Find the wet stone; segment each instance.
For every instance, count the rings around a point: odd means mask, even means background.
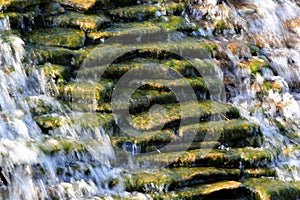
[[[86,11],[93,7],[97,1],[98,0],[55,0],[58,2],[62,4],[63,5],[68,6],[76,10],[79,10]]]
[[[249,178],[251,179],[246,179],[241,181],[241,182],[244,186],[250,190],[252,199],[261,200],[270,200],[281,199],[285,200],[292,199],[298,199],[300,196],[300,186],[299,182],[292,182],[294,181],[288,182],[284,181],[275,179],[273,178]]]
[[[29,0],[31,1],[25,0],[1,0],[0,2],[0,6],[1,5],[13,8],[19,9],[23,9],[27,7],[36,5],[40,4],[47,3],[50,1],[48,0]]]
[[[203,166],[226,167],[240,167],[242,163],[242,165],[245,169],[253,167],[265,167],[271,162],[275,159],[273,152],[265,150],[257,149],[249,147],[242,148],[233,148],[228,150],[216,149],[203,149],[191,150],[183,152],[177,152],[156,154],[141,156],[136,158],[138,163],[144,166],[167,166],[171,167],[180,166]]]
[[[26,54],[27,52],[26,58],[31,61],[32,61],[36,64],[41,64],[41,65],[47,62],[57,64],[66,65],[70,65],[73,57],[74,57],[74,52],[68,49],[63,48],[59,47],[50,46],[42,45],[27,45],[26,48]]]
[[[117,20],[140,21],[151,18],[153,18],[159,15],[176,15],[181,14],[181,13],[184,9],[184,5],[181,3],[175,4],[177,3],[170,3],[165,6],[140,5],[136,6],[119,8],[115,9],[109,11],[109,13],[113,18]]]
[[[85,41],[85,36],[84,32],[79,30],[66,28],[52,28],[50,29],[43,29],[37,30],[32,33],[26,35],[25,38],[26,41],[36,44],[48,45],[53,46],[63,47],[70,48],[79,48],[83,46]]]
[[[46,20],[47,24],[54,27],[78,28],[85,31],[95,31],[102,26],[108,23],[109,23],[109,19],[108,19],[104,16],[100,14],[87,14],[76,12],[68,11],[64,14],[60,14],[62,15],[48,17]]]
[[[203,101],[201,102],[183,102],[180,104],[163,104],[161,109],[154,112],[150,116],[148,112],[143,112],[132,116],[132,123],[131,125],[140,130],[152,130],[156,128],[164,125],[168,125],[176,123],[180,120],[185,120],[185,123],[191,123],[194,121],[201,121],[216,120],[221,119],[225,116],[228,116],[230,118],[235,118],[239,117],[239,111],[230,106],[211,101]],[[123,105],[118,105],[121,107]]]

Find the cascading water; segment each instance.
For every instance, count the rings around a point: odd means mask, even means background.
[[[216,5],[208,11],[208,16],[215,20],[224,20],[227,25],[227,29],[235,27],[235,31],[239,28],[243,29],[235,32],[234,36],[230,39],[230,34],[223,32],[220,37],[226,40],[239,42],[244,41],[249,41],[262,48],[256,52],[259,57],[255,58],[258,62],[264,62],[268,63],[269,67],[263,67],[259,73],[252,69],[244,68],[241,64],[250,58],[251,45],[247,47],[246,45],[238,52],[234,52],[227,46],[221,52],[230,64],[224,64],[224,76],[234,82],[234,87],[227,85],[227,88],[231,96],[229,100],[234,105],[240,109],[244,117],[259,124],[267,140],[264,148],[274,149],[275,154],[280,154],[276,164],[279,178],[285,180],[300,180],[299,160],[299,150],[295,150],[297,145],[299,145],[300,117],[299,85],[300,71],[300,48],[299,26],[295,25],[300,16],[300,9],[295,2],[286,0],[276,1],[271,0],[265,1],[248,0],[239,2],[235,1],[227,1],[227,5]],[[209,27],[205,30],[201,29],[198,34],[203,35],[203,33],[209,31]],[[268,90],[269,84],[273,85],[273,89]],[[233,16],[231,19],[227,16]]]
[[[108,180],[112,178],[116,178],[116,169],[110,168],[110,160],[114,159],[114,153],[110,144],[109,138],[101,126],[90,127],[81,123],[65,125],[56,130],[55,132],[49,133],[52,137],[43,134],[41,130],[34,120],[32,114],[35,110],[40,109],[41,102],[46,107],[57,113],[60,113],[62,120],[68,121],[73,116],[80,122],[81,114],[75,112],[71,113],[56,100],[47,93],[47,82],[44,77],[42,71],[37,69],[30,69],[30,77],[26,75],[25,68],[23,64],[23,58],[25,54],[24,47],[24,42],[10,30],[10,26],[8,18],[0,19],[0,92],[0,151],[1,157],[0,161],[1,171],[1,199],[24,199],[28,200],[33,199],[45,199],[50,198],[65,199],[87,197],[92,197],[96,195],[110,195],[124,189],[118,185],[114,190],[108,187]],[[75,150],[68,150],[69,147]]]
[[[132,194],[123,191],[134,191],[135,185],[140,192],[144,190],[147,194],[133,193],[136,198],[146,199],[155,193],[173,195],[182,187],[204,182],[213,185],[213,181],[226,180],[236,176],[244,178],[252,177],[277,177],[267,170],[272,159],[256,149],[268,152],[272,150],[277,176],[283,180],[300,180],[299,146],[300,142],[300,34],[299,26],[300,10],[298,1],[288,0],[245,0],[241,1],[231,0],[222,1],[218,0],[189,1],[192,5],[174,5],[167,7],[169,2],[149,1],[128,2],[129,9],[121,7],[109,11],[105,8],[96,15],[94,9],[76,12],[85,8],[69,0],[61,4],[52,2],[38,5],[34,3],[26,8],[20,8],[22,15],[14,26],[20,31],[20,38],[10,27],[9,18],[0,16],[0,165],[1,198],[6,199],[90,199],[116,195],[130,199]],[[114,81],[137,62],[137,66],[144,62],[153,62],[154,58],[180,68],[184,61],[166,51],[155,50],[155,45],[160,45],[164,48],[175,47],[179,54],[184,54],[178,46],[182,46],[187,51],[194,49],[202,51],[197,42],[210,51],[212,55],[202,59],[193,57],[190,61],[203,63],[204,70],[224,81],[229,102],[240,110],[243,117],[254,123],[250,125],[238,117],[232,108],[230,116],[215,114],[215,119],[209,123],[201,122],[204,132],[225,130],[222,125],[228,123],[228,132],[234,132],[231,137],[239,137],[237,142],[224,137],[221,146],[218,140],[211,152],[219,152],[211,158],[206,154],[209,161],[203,166],[199,163],[203,156],[188,152],[184,156],[181,164],[194,165],[200,164],[200,172],[194,169],[184,168],[178,170],[184,171],[183,175],[171,168],[164,171],[158,185],[144,178],[134,183],[134,173],[128,172],[130,179],[124,182],[127,171],[111,167],[110,162],[116,158],[112,144],[126,151],[129,156],[122,166],[129,165],[130,170],[137,170],[132,158],[143,151],[154,149],[165,163],[173,159],[172,155],[164,160],[163,153],[156,146],[164,145],[168,140],[176,139],[184,135],[177,126],[177,109],[169,105],[176,101],[165,91],[144,88],[136,102],[137,112],[144,119],[134,118],[143,125],[148,118],[142,113],[154,102],[163,102],[172,113],[168,118],[172,130],[167,128],[166,138],[147,138],[146,142],[140,138],[143,142],[130,138],[124,138],[121,132],[111,133],[112,142],[107,133],[113,132],[118,127],[106,127],[99,122],[112,120],[111,109],[106,104],[109,98],[106,92],[115,88],[104,80],[101,84],[76,76],[79,59],[84,56],[93,64],[98,65],[97,55],[102,59],[131,47],[130,41],[138,45],[143,40],[149,41],[141,48],[150,47],[146,50],[138,50],[119,59],[106,75],[110,82]],[[45,71],[57,62],[70,70],[69,79],[60,89],[55,73],[47,76]],[[27,52],[24,49],[25,44],[21,38],[28,42],[27,47],[34,46],[34,58],[27,63],[23,60]],[[39,41],[30,35],[36,31],[41,35],[46,31],[51,41]],[[183,40],[192,36],[191,49],[183,43],[175,45],[172,37]],[[223,94],[215,97],[206,93],[198,95],[204,100],[222,100]],[[98,73],[102,70],[101,66],[91,66],[92,76],[98,79]],[[166,36],[160,33],[162,26],[165,31],[172,28],[179,32]],[[60,32],[74,34],[70,41],[62,41],[60,37],[64,37]],[[266,139],[263,148],[255,148],[261,145],[261,134],[256,125],[260,126],[261,131]],[[176,143],[170,147],[175,157],[180,146]],[[199,78],[197,73],[185,66],[185,74],[192,74]],[[212,169],[215,164],[224,168],[220,176],[217,169]],[[148,111],[155,116],[163,106]],[[94,86],[104,97],[96,97]],[[81,38],[78,46],[73,44],[77,36]],[[113,36],[117,39],[110,44],[107,38]],[[148,36],[159,40],[153,45]],[[212,79],[211,88],[220,83]],[[225,118],[226,123],[214,122],[221,118]],[[213,70],[209,66],[215,64],[221,67]],[[193,143],[190,150],[200,150]],[[15,4],[7,12],[14,17],[9,11],[15,11]],[[95,50],[90,42],[99,43]],[[176,86],[182,86],[180,82],[171,82]],[[147,53],[151,54],[149,58],[140,56]],[[189,174],[196,174],[189,181]],[[137,6],[142,6],[140,11],[135,10]],[[100,112],[94,112],[98,107],[100,105]],[[154,170],[141,171],[146,174]],[[31,27],[25,27],[27,20]],[[212,144],[207,143],[209,151]],[[253,170],[253,166],[262,168]],[[172,177],[172,170],[177,175]],[[110,15],[111,21],[105,18]],[[214,112],[208,108],[206,112]],[[238,164],[234,170],[236,159]],[[212,42],[211,46],[205,42]]]

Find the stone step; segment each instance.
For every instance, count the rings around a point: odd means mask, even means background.
[[[241,183],[233,180],[225,180],[227,181],[222,181],[206,184],[199,185],[192,187],[183,188],[174,192],[166,193],[162,194],[156,193],[157,194],[152,194],[153,199],[160,199],[158,200],[167,199],[177,200],[194,199],[208,200],[215,199],[239,199],[245,197],[247,190],[243,187]]]
[[[204,122],[187,126],[180,127],[178,135],[184,140],[190,140],[185,137],[193,137],[195,142],[198,141],[212,141],[217,140],[222,144],[231,147],[242,146],[240,147],[247,146],[252,146],[257,147],[261,146],[264,140],[263,135],[260,131],[258,125],[245,120],[236,119],[232,119],[232,120]]]
[[[183,152],[178,152],[143,155],[134,157],[136,162],[142,166],[167,166],[171,167],[186,166],[207,166],[237,168],[243,168],[243,169],[255,167],[265,167],[269,165],[276,157],[275,153],[270,150],[261,149],[249,147],[243,147],[245,148],[219,149],[205,149],[191,150]]]
[[[126,145],[130,148],[125,151],[133,152],[131,146],[136,145],[140,152],[170,152],[183,151],[188,149],[191,150],[205,148],[212,148],[223,147],[229,149],[232,147],[237,147],[252,146],[256,147],[262,145],[262,135],[257,125],[244,120],[233,119],[233,120],[222,122],[223,121],[209,122],[202,122],[196,125],[183,126],[179,127],[179,133],[173,129],[165,129],[160,131],[143,133],[139,136],[131,135],[131,133],[124,133],[122,131],[111,138],[112,144],[122,148]],[[185,133],[181,133],[189,129],[193,133],[197,133],[191,138],[185,138]]]
[[[175,74],[181,75],[185,77],[215,77],[217,80],[216,74],[217,72],[215,68],[217,67],[213,60],[209,60],[207,59],[203,60],[197,59],[184,60],[176,59],[168,59],[160,60],[151,58],[135,57],[137,58],[127,60],[117,63],[113,63],[109,65],[105,65],[92,67],[80,68],[80,75],[88,77],[89,75],[93,75],[99,78],[119,78],[131,70],[136,70],[140,68],[143,70],[147,70],[147,66],[149,66],[149,72],[154,73],[156,70],[157,65],[161,66],[159,77],[165,76],[166,79],[170,79],[171,74]],[[162,69],[165,69],[165,72],[162,73]]]
[[[133,97],[129,99],[130,106],[129,104],[129,109],[133,112],[139,112],[142,110],[146,109],[155,104],[173,103],[177,102],[177,98],[176,97],[172,92],[153,90],[136,90],[132,96]],[[90,96],[90,98],[86,98],[89,96],[84,96],[85,101],[78,102],[81,99],[77,99],[78,101],[74,101],[77,100],[75,99],[71,102],[69,102],[70,106],[74,109],[78,111],[88,111],[107,112],[111,113],[112,109],[111,102],[107,102],[101,103],[101,97],[97,105],[97,102],[96,104],[92,102],[93,100],[98,101],[93,97],[95,96]],[[111,93],[101,96],[108,99],[111,97]],[[67,100],[72,97],[71,94],[64,99]],[[118,107],[118,109],[126,109],[127,107],[125,106],[123,107]],[[124,105],[126,103],[125,99],[124,101]],[[91,92],[92,94],[92,89]]]
[[[83,11],[91,11],[99,9],[106,9],[111,8],[117,6],[128,6],[135,5],[136,3],[136,1],[132,0],[121,0],[123,1],[115,0],[55,0],[58,2],[65,6],[66,6],[74,10]]]
[[[67,83],[67,84],[60,87],[60,94],[61,98],[67,101],[72,102],[76,102],[84,104],[91,104],[95,107],[98,103],[102,103],[110,99],[113,89],[114,83],[110,80],[106,80],[102,80],[97,82],[88,81],[72,82]]]
[[[238,110],[231,106],[225,104],[219,103],[213,101],[209,101],[191,102],[190,101],[174,104],[162,104],[159,108],[151,110],[151,117],[148,112],[144,112],[132,115],[129,121],[131,126],[141,131],[146,130],[153,130],[164,127],[166,125],[170,126],[175,123],[178,123],[181,119],[181,124],[187,125],[190,124],[197,123],[200,121],[206,121],[224,119],[224,117],[231,119],[240,117]],[[116,104],[116,108],[121,108],[125,105],[119,104],[121,105]],[[124,116],[120,119],[117,117],[118,120],[124,120]],[[128,120],[127,117],[125,120]]]
[[[24,8],[40,4],[47,3],[50,1],[48,0],[33,0],[29,1],[25,0],[1,0],[0,4],[3,6],[5,6],[9,8],[16,9],[24,9]]]
[[[131,37],[133,43],[140,42],[146,42],[156,40],[167,40],[170,35],[171,31],[183,31],[188,33],[197,30],[197,26],[194,25],[187,22],[183,17],[179,16],[166,16],[166,17],[153,20],[149,21],[138,22],[124,23],[115,23],[111,26],[104,30],[99,31],[95,32],[91,32],[87,34],[87,38],[94,43],[102,42],[106,42],[106,40],[117,42],[118,41],[122,43],[124,41],[129,42]]]
[[[66,65],[70,65],[72,60],[74,57],[75,53],[71,50],[64,48],[52,46],[42,45],[26,45],[26,56],[27,60],[33,61],[36,64],[40,64],[40,65],[44,64],[48,62],[55,64]]]
[[[48,26],[53,27],[58,27],[75,28],[80,29],[86,31],[95,31],[111,22],[110,21],[109,19],[103,15],[99,14],[86,14],[78,12],[68,11],[60,15],[50,16],[45,19]]]
[[[39,44],[53,46],[64,47],[73,49],[83,47],[85,42],[85,34],[83,31],[75,29],[65,28],[50,28],[48,29],[41,29],[35,30],[29,34],[26,34],[24,38],[25,40],[26,41],[35,44]]]
[[[184,167],[180,167],[175,169],[156,169],[148,170],[130,170],[125,172],[122,175],[124,178],[126,186],[126,191],[136,191],[150,193],[165,193],[166,195],[171,194],[173,190],[177,191],[184,187],[189,187],[200,184],[200,188],[206,182],[208,189],[211,183],[223,180],[238,180],[243,177],[262,177],[260,176],[270,177],[270,176],[274,177],[276,173],[274,169],[267,168],[263,168],[247,169],[242,171],[239,169],[234,169],[210,167],[196,167],[188,168]]]
[[[272,178],[245,178],[247,179],[242,179],[241,182],[243,185],[245,187],[250,191],[251,195],[251,199],[259,200],[263,200],[282,199],[282,200],[299,199],[300,197],[300,183],[295,181],[287,182],[289,181],[284,181]]]
[[[190,38],[174,38],[170,40],[158,41],[154,41],[146,43],[131,43],[120,44],[112,42],[89,47],[89,48],[81,50],[76,52],[76,61],[74,65],[80,67],[80,71],[78,72],[78,77],[86,78],[88,75],[88,78],[93,78],[93,76],[85,74],[86,73],[81,74],[80,72],[83,71],[84,72],[86,68],[111,64],[112,63],[121,58],[124,59],[130,58],[142,55],[147,55],[147,57],[152,57],[158,59],[163,59],[173,57],[182,57],[189,60],[189,58],[210,59],[218,47],[216,43],[209,41],[200,41],[194,40]]]
[[[183,3],[168,3],[164,5],[140,5],[128,7],[123,7],[115,9],[109,10],[108,12],[112,19],[116,21],[118,20],[121,21],[144,21],[151,18],[159,17],[163,15],[179,15],[183,12],[185,8]]]
[[[113,116],[111,114],[103,113],[84,113],[74,112],[74,113],[66,115],[58,115],[57,113],[53,113],[45,114],[34,117],[34,119],[39,126],[43,131],[43,132],[47,134],[51,134],[50,131],[51,131],[62,126],[68,126],[72,124],[76,124],[76,126],[83,128],[90,128],[101,127],[108,130],[112,128],[115,123],[114,122]]]

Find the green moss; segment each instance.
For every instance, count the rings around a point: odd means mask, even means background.
[[[120,41],[122,38],[127,39],[129,38],[127,37],[132,37],[132,38],[145,36],[151,34],[158,34],[161,32],[161,28],[154,24],[155,23],[147,22],[143,22],[139,23],[126,23],[125,25],[120,23],[119,24],[115,24],[112,29],[111,27],[103,31],[96,32],[92,32],[87,35],[88,38],[93,41],[96,42],[103,38],[106,39],[111,37],[115,37],[113,39],[115,40],[120,37]]]
[[[273,90],[279,92],[277,93],[282,93],[282,88],[278,83],[270,81],[264,81],[264,85],[266,90],[266,94],[268,90]]]
[[[27,60],[33,61],[34,63],[39,64],[43,64],[47,62],[53,63],[54,64],[69,65],[74,55],[73,51],[63,48],[50,46],[38,45],[27,45],[26,48],[26,56]]]
[[[95,31],[102,26],[108,23],[109,23],[109,21],[105,16],[101,15],[89,14],[85,14],[77,12],[76,12],[69,11],[64,14],[61,15],[48,17],[46,20],[49,24],[55,27],[79,28],[82,30],[87,31]]]
[[[51,130],[56,128],[62,125],[63,124],[62,120],[59,116],[51,115],[44,115],[36,117],[34,119],[39,126],[44,130]]]
[[[179,190],[175,192],[163,194],[155,194],[153,195],[154,199],[162,199],[160,200],[167,199],[187,199],[191,200],[198,199],[210,199],[210,197],[208,196],[215,194],[213,193],[223,192],[222,198],[223,197],[227,198],[225,197],[228,195],[228,191],[234,191],[239,189],[242,185],[241,183],[234,181],[219,181],[221,182],[210,183],[187,188]]]
[[[294,199],[298,199],[300,196],[300,183],[298,182],[288,182],[280,180],[277,180],[273,178],[254,178],[250,179],[246,179],[242,181],[242,184],[251,191],[252,195],[254,199],[263,200],[270,200],[281,199],[285,200]]]
[[[184,141],[187,136],[187,139],[192,136],[194,137],[194,141],[211,141],[217,140],[221,142],[222,144],[226,144],[232,147],[242,145],[260,146],[262,141],[263,141],[263,137],[257,125],[244,120],[235,119],[221,122],[217,121],[203,122],[196,124],[185,126],[180,127],[179,134]],[[254,140],[250,140],[246,137],[257,138]],[[261,142],[257,144],[258,140]],[[243,141],[243,143],[239,142]]]
[[[53,78],[56,82],[58,84],[62,84],[67,82],[68,79],[69,81],[70,75],[70,68],[66,66],[53,64],[48,63],[43,65],[37,66],[42,69],[43,69],[46,77]]]
[[[184,31],[191,32],[197,30],[198,30],[197,26],[189,23],[182,17],[178,16],[172,16],[165,18],[161,18],[157,24],[160,27],[167,30],[172,31]]]
[[[32,1],[24,0],[0,0],[0,5],[21,9],[23,9],[27,7],[36,5],[46,3],[50,1],[48,0],[30,0]]]
[[[63,5],[68,6],[76,10],[81,10],[86,11],[90,9],[94,6],[97,1],[98,0],[55,0],[58,2],[62,4]]]
[[[72,124],[77,124],[84,128],[90,128],[101,127],[105,129],[109,129],[113,127],[114,125],[114,120],[112,114],[102,113],[95,113],[89,112],[91,113],[75,113],[75,114],[70,116],[70,120]]]
[[[141,164],[146,163],[155,165],[170,166],[210,166],[212,165],[218,167],[239,167],[241,161],[245,168],[249,167],[266,166],[276,158],[271,151],[267,150],[263,150],[247,147],[242,148],[235,148],[228,150],[210,149],[206,149],[190,150],[183,153],[181,152],[177,152],[156,154],[143,156],[137,158]]]
[[[87,150],[84,144],[79,143],[78,141],[63,139],[45,139],[42,144],[38,144],[38,146],[41,150],[43,152],[47,155],[52,155],[59,152],[63,152],[67,153],[74,150],[78,152],[86,152]]]
[[[12,27],[18,27],[22,21],[27,21],[25,20],[29,21],[33,19],[37,19],[38,15],[35,11],[29,10],[31,11],[23,12],[25,13],[13,12],[5,12],[4,15],[9,17],[9,20]]]
[[[139,20],[141,21],[146,19],[155,17],[157,11],[161,11],[165,10],[168,15],[173,15],[180,14],[184,9],[184,5],[181,3],[175,4],[177,3],[170,3],[163,7],[156,6],[144,5],[143,5],[128,7],[119,8],[115,9],[109,11],[109,13],[113,18],[118,19],[135,20]]]
[[[113,84],[114,83],[109,80],[102,80],[98,82],[100,83],[84,81],[76,83],[69,82],[68,84],[61,87],[60,90],[60,95],[61,93],[63,99],[67,100],[71,99],[76,102],[77,101],[89,103],[94,103],[94,101],[99,102],[103,102],[107,99],[109,99],[112,93],[112,88]]]
[[[238,111],[232,107],[225,104],[221,104],[216,102],[208,101],[204,101],[202,102],[184,102],[180,104],[164,104],[162,105],[165,110],[161,110],[154,113],[150,117],[148,112],[143,112],[132,116],[133,124],[132,125],[138,129],[145,130],[150,130],[162,125],[162,123],[171,124],[181,119],[182,120],[194,119],[199,120],[207,120],[212,116],[216,117],[220,114],[229,116],[235,118],[239,116]],[[191,108],[184,111],[185,117],[181,116],[182,112],[180,107],[185,108]]]
[[[268,61],[265,59],[260,58],[256,57],[251,58],[250,60],[241,62],[239,64],[240,67],[246,68],[250,68],[251,72],[251,73],[255,75],[257,73],[261,72],[261,68],[264,67],[269,67]]]
[[[36,44],[41,44],[46,45],[63,47],[72,48],[78,48],[83,46],[85,41],[85,33],[79,30],[63,28],[52,28],[50,29],[43,29],[37,30],[32,33],[26,35],[24,39],[29,42]]]

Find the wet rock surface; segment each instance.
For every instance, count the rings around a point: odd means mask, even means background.
[[[274,199],[296,199],[300,197],[299,181],[285,182],[278,179],[278,173],[273,167],[278,155],[282,156],[282,150],[268,146],[270,141],[261,122],[252,120],[234,98],[244,93],[249,98],[258,98],[249,112],[253,117],[258,106],[266,116],[276,115],[276,120],[270,121],[291,139],[298,136],[293,133],[295,114],[291,117],[281,102],[290,103],[289,98],[281,95],[291,88],[297,90],[299,83],[299,61],[297,51],[279,50],[275,56],[264,48],[283,48],[289,38],[281,40],[277,36],[283,33],[265,29],[264,14],[259,6],[238,1],[198,1],[193,4],[175,1],[159,2],[123,0],[97,0],[15,1],[0,1],[3,6],[0,18],[8,18],[12,28],[25,42],[27,68],[26,75],[39,74],[46,87],[40,89],[39,94],[50,96],[51,100],[37,96],[29,96],[26,100],[30,112],[41,131],[42,139],[38,141],[29,141],[26,145],[38,148],[55,167],[55,171],[48,172],[45,164],[33,164],[32,168],[36,169],[33,177],[45,184],[43,188],[47,194],[39,198],[61,199],[61,193],[71,198],[100,198],[107,195],[117,199]],[[288,29],[291,38],[299,36],[299,18],[290,15],[289,19],[281,19]],[[105,176],[101,168],[110,162],[113,168],[120,169],[119,177]],[[279,80],[278,75],[284,76],[286,66],[295,72],[285,81]],[[263,30],[259,34],[251,25],[252,21]],[[9,186],[6,171],[1,179]],[[48,184],[45,180],[52,178],[53,174],[58,178]],[[9,115],[1,114],[2,118],[9,121]],[[261,104],[269,99],[272,104]],[[115,157],[105,154],[112,151]],[[103,144],[113,145],[113,150]],[[5,73],[11,73],[9,66]],[[270,37],[264,35],[269,30]],[[299,50],[297,44],[290,42]]]

